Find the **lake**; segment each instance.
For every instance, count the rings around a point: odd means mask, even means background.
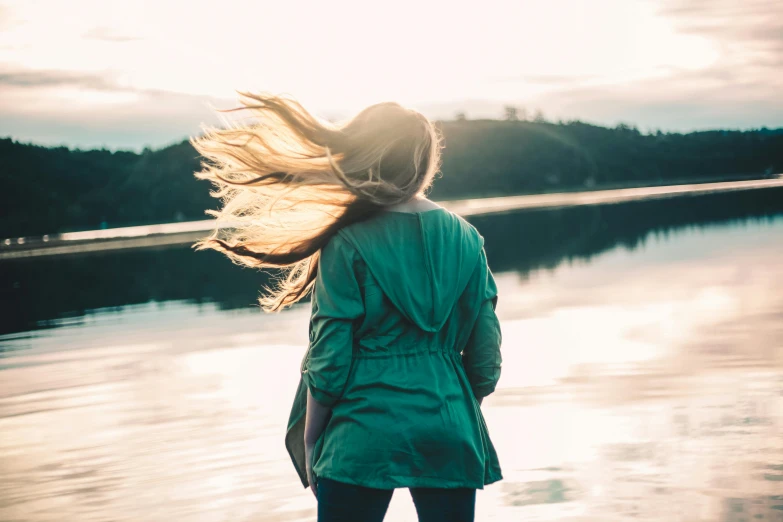
[[[501,293],[498,308],[504,333],[502,377],[496,392],[482,406],[506,478],[478,493],[477,520],[538,520],[783,521],[783,189],[613,205],[511,213],[470,219],[486,238],[487,254]],[[315,519],[315,500],[298,482],[282,442],[307,338],[308,304],[277,315],[264,315],[252,304],[267,276],[235,266],[217,254],[180,247],[0,262],[0,521],[290,521]],[[408,493],[396,492],[387,521],[416,519]]]

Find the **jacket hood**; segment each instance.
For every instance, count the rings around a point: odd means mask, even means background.
[[[435,332],[442,328],[471,278],[483,247],[483,239],[476,229],[463,219],[443,208],[415,213],[385,212],[366,222],[358,223],[341,230],[340,234],[354,246],[366,264],[369,271],[392,303],[405,317],[424,331]]]

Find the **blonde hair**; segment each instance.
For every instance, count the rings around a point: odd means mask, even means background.
[[[196,177],[212,181],[216,188],[211,194],[223,201],[222,209],[207,212],[217,218],[217,227],[211,236],[195,244],[196,249],[212,249],[224,252],[234,263],[256,268],[280,268],[283,274],[272,287],[266,287],[259,301],[264,311],[277,311],[305,297],[315,281],[320,251],[341,227],[368,218],[387,206],[408,201],[428,190],[440,164],[440,136],[433,124],[420,113],[390,102],[370,106],[345,123],[338,125],[318,119],[292,98],[239,91],[241,107],[218,112],[249,111],[258,121],[249,125],[226,124],[225,128],[207,128],[201,137],[191,138],[192,145],[205,158]]]

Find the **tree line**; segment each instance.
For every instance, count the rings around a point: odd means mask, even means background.
[[[445,148],[441,173],[430,194],[433,199],[451,199],[624,186],[764,177],[783,172],[783,129],[738,131],[719,130],[688,133],[642,133],[626,124],[611,128],[582,123],[513,120],[461,120],[438,123],[444,138]],[[156,150],[146,149],[142,152],[99,150],[83,150],[27,144],[0,138],[0,183],[0,237],[47,234],[74,230],[199,219],[205,219],[204,210],[217,207],[217,201],[209,196],[210,185],[193,177],[201,158],[187,141]]]

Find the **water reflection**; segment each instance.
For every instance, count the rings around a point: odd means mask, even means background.
[[[775,201],[771,201],[768,215],[741,222],[741,206],[715,205],[705,221],[719,225],[683,227],[694,207],[656,207],[660,224],[646,223],[639,207],[607,207],[596,213],[525,214],[475,222],[484,232],[497,275],[504,335],[504,367],[499,389],[483,406],[507,478],[479,494],[477,520],[783,520],[783,214],[773,218]],[[253,273],[228,268],[241,275],[221,286],[221,258],[207,270],[183,261],[191,252],[171,250],[111,263],[84,257],[103,286],[72,296],[83,308],[103,298],[107,288],[123,288],[141,304],[150,293],[161,302],[125,306],[118,312],[93,311],[67,319],[61,328],[4,337],[0,370],[0,520],[248,520],[314,520],[314,501],[299,485],[281,443],[306,337],[307,306],[275,316],[230,309],[218,297],[239,288],[240,299],[253,300],[258,280],[243,288]],[[67,304],[67,288],[78,289],[79,279],[56,286],[57,272],[89,281],[89,270],[64,265],[39,265],[26,282],[52,283],[51,298]],[[397,493],[388,520],[414,520],[413,505],[404,493]],[[208,289],[195,298],[187,284],[171,280],[176,272],[201,274]],[[747,206],[764,209],[763,202],[747,201]],[[565,240],[559,255],[548,252]],[[46,309],[56,317],[58,305]]]
[[[512,472],[507,461],[502,500],[522,518],[575,519],[712,520],[783,520],[781,493],[783,454],[783,299],[779,282],[783,280],[783,266],[777,260],[783,251],[783,221],[776,224],[688,232],[648,243],[646,251],[631,253],[618,249],[599,257],[591,264],[560,268],[550,275],[538,274],[505,301],[504,332],[514,346],[505,345],[503,385],[491,404],[492,437],[503,437],[503,447],[514,447]],[[502,288],[512,284],[508,276]],[[521,439],[527,448],[517,449]]]
[[[246,309],[254,305],[260,287],[269,281],[265,274],[250,270],[242,270],[227,262],[223,256],[211,251],[195,253],[188,248],[177,248],[0,261],[0,334],[25,331],[88,320],[94,310],[108,311],[125,305],[180,300],[196,303],[215,303],[222,309]],[[684,199],[648,201],[615,205],[534,211],[470,218],[486,238],[487,255],[495,272],[515,271],[525,274],[544,268],[551,269],[563,263],[589,259],[613,247],[622,246],[632,250],[642,246],[650,239],[684,228],[694,228],[733,222],[752,223],[769,219],[783,212],[783,189],[770,189],[761,191],[720,194]]]

